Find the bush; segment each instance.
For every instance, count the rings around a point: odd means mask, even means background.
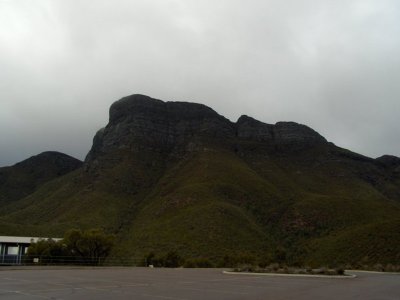
[[[345,270],[342,268],[336,268],[336,273],[339,275],[344,275],[345,274]]]
[[[287,255],[286,251],[283,247],[279,247],[275,250],[274,257],[274,261],[275,261],[280,264],[286,262]]]
[[[40,263],[43,264],[65,263],[69,260],[64,256],[68,256],[68,252],[65,244],[61,241],[55,241],[51,239],[40,239],[36,242],[31,244],[28,248],[27,255],[29,256],[23,260],[28,263],[32,263],[34,257],[40,258]]]
[[[112,247],[114,243],[115,237],[114,235],[104,233],[101,229],[91,229],[84,231],[73,229],[66,232],[62,241],[66,245],[69,252],[72,256],[76,256],[80,257],[85,261],[89,263],[97,264],[101,262],[101,259],[107,257],[110,253]]]
[[[384,272],[385,270],[383,266],[384,265],[377,263],[379,264],[375,264],[373,267],[374,272],[375,271]]]
[[[153,265],[154,267],[155,263],[155,254],[154,252],[150,252],[145,256],[145,260],[146,266]]]
[[[206,258],[194,258],[192,259],[187,259],[184,264],[184,267],[187,268],[211,268],[215,266],[211,263],[211,261]]]
[[[400,272],[400,265],[387,264],[384,268],[385,272]]]
[[[183,260],[179,255],[178,253],[174,251],[171,251],[167,253],[164,259],[164,265],[165,267],[174,268],[179,267],[183,264]]]
[[[274,263],[270,265],[269,268],[274,271],[277,272],[280,267],[281,266],[277,263]]]
[[[227,267],[234,268],[244,264],[255,264],[257,260],[255,256],[251,254],[245,253],[238,253],[240,254],[230,255],[225,255],[222,260],[218,263],[218,267]]]
[[[258,266],[261,268],[265,268],[272,263],[272,256],[269,254],[264,255],[260,260],[259,259]]]
[[[35,243],[33,243],[29,246],[27,254],[30,256],[48,257],[55,256],[62,256],[67,254],[66,246],[60,241],[57,242],[50,238],[51,239],[40,239]]]
[[[156,256],[154,252],[151,252],[145,256],[146,266],[152,265],[155,267],[163,267],[174,268],[182,266],[185,262],[176,251],[171,251],[166,254],[162,256]]]
[[[73,229],[66,232],[63,239],[57,242],[51,239],[45,240],[39,240],[29,246],[27,254],[32,257],[40,257],[42,262],[43,261],[50,263],[73,263],[96,264],[101,263],[104,258],[108,256],[114,243],[114,235],[105,234],[101,229],[90,229],[82,232],[81,230]]]

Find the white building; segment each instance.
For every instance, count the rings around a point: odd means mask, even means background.
[[[27,252],[27,250],[31,243],[36,242],[41,239],[47,239],[49,238],[31,237],[27,237],[5,236],[0,236],[0,265],[21,264],[22,258]],[[61,240],[58,238],[52,238],[56,241]]]

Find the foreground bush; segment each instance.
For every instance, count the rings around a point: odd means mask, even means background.
[[[234,269],[235,272],[243,272],[266,273],[289,274],[298,274],[319,275],[345,275],[345,272],[343,268],[322,268],[316,269],[308,268],[298,268],[290,267],[276,263],[275,263],[263,268],[258,267],[251,265],[245,265]]]
[[[214,267],[214,265],[209,259],[205,258],[195,258],[191,259],[187,259],[184,264],[184,267],[187,268],[210,268]]]
[[[175,268],[184,265],[185,261],[176,251],[169,251],[168,253],[162,256],[156,256],[154,252],[150,252],[149,254],[145,256],[145,259],[147,266],[162,267]]]
[[[96,265],[102,263],[106,257],[110,254],[111,249],[114,244],[114,235],[104,233],[101,229],[91,229],[84,231],[73,229],[66,232],[63,239],[59,241],[55,241],[51,239],[44,239],[30,245],[27,254],[30,257],[39,257],[41,262],[50,263],[60,263],[65,264],[69,263],[74,264],[89,264]]]

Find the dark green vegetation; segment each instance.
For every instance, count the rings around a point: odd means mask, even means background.
[[[100,227],[118,237],[111,255],[144,257],[153,251],[160,258],[173,251],[183,258],[192,259],[198,257],[216,264],[224,261],[228,264],[261,262],[266,265],[272,262],[314,266],[363,262],[365,264],[400,264],[400,159],[389,155],[374,160],[335,146],[309,127],[291,122],[281,122],[274,125],[265,124],[244,115],[234,124],[206,106],[191,103],[165,102],[135,94],[111,105],[109,124],[97,133],[83,167],[40,185],[30,195],[0,206],[0,235],[43,235],[61,236],[67,229]]]
[[[307,268],[296,268],[284,266],[280,266],[279,264],[272,264],[263,268],[251,266],[246,266],[234,269],[233,272],[257,273],[263,273],[286,274],[309,275],[315,275],[342,276],[346,276],[344,268],[321,268],[317,269]]]
[[[27,256],[24,263],[32,263],[34,258],[39,258],[39,263],[54,264],[86,264],[97,265],[104,262],[107,256],[109,255],[113,245],[115,237],[98,229],[89,229],[84,231],[72,229],[65,233],[64,238],[58,241],[51,239],[47,239],[39,240],[29,246]]]
[[[82,162],[72,157],[61,153],[48,151],[29,158],[12,166],[0,168],[0,206],[2,206],[25,197],[35,191],[40,186],[46,182],[66,174],[82,166]]]

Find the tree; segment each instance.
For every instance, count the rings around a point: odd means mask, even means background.
[[[40,239],[36,242],[32,243],[29,247],[27,253],[28,257],[24,258],[28,261],[36,257],[40,259],[40,263],[45,263],[43,264],[50,263],[50,264],[57,263],[65,263],[63,257],[68,255],[66,247],[61,241],[56,241],[50,238],[48,239]]]
[[[110,253],[111,249],[114,244],[115,236],[111,234],[106,234],[103,230],[99,229],[91,229],[83,231],[75,229],[73,229],[66,232],[64,236],[63,241],[67,248],[69,253],[74,256],[79,256],[84,259],[85,262],[92,263],[96,264],[100,262],[100,259],[107,257]]]
[[[58,242],[51,239],[40,239],[35,243],[33,243],[29,246],[27,254],[32,257],[40,257],[42,262],[53,263],[77,263],[78,261],[82,261],[87,264],[97,264],[101,263],[101,260],[108,256],[114,243],[115,236],[111,234],[106,234],[102,229],[91,229],[83,231],[76,229],[71,229],[65,233],[64,238]]]

